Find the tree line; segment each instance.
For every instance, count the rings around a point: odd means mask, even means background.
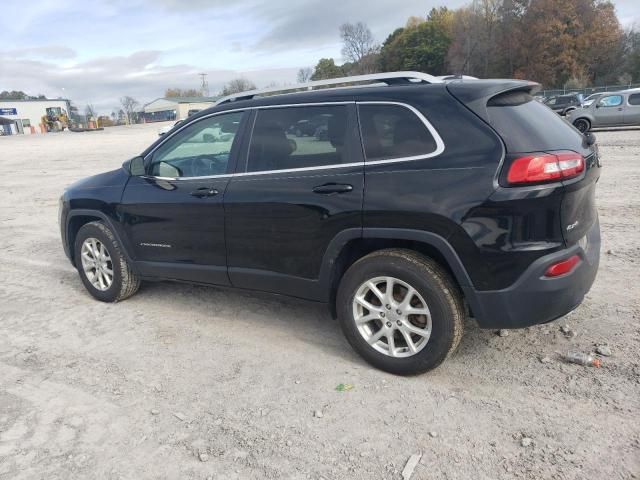
[[[484,78],[520,78],[536,81],[548,88],[571,88],[640,82],[640,32],[634,28],[623,29],[616,15],[614,6],[609,0],[476,0],[471,4],[455,10],[445,7],[433,8],[425,17],[411,16],[404,26],[393,31],[381,44],[377,43],[367,25],[361,22],[341,25],[339,33],[343,44],[342,55],[345,62],[339,66],[332,58],[320,58],[314,68],[307,67],[299,70],[298,81],[318,80],[358,74],[404,70],[420,71],[434,75],[468,75]]]

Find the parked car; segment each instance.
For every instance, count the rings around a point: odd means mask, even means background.
[[[571,111],[582,106],[584,98],[582,94],[569,94],[565,95],[553,96],[545,99],[544,103],[554,111],[562,116],[564,116]]]
[[[595,279],[599,261],[600,233],[594,193],[601,168],[592,135],[585,136],[531,97],[539,86],[529,81],[485,80],[446,83],[423,73],[393,72],[325,81],[327,86],[365,79],[389,85],[315,90],[283,95],[248,92],[221,99],[217,105],[192,117],[115,170],[90,177],[67,187],[60,201],[60,226],[64,250],[90,295],[103,302],[117,302],[133,295],[144,280],[174,280],[271,292],[327,303],[353,348],[372,365],[395,374],[413,374],[433,369],[455,350],[462,337],[465,316],[470,313],[482,328],[520,328],[551,321],[578,307]],[[327,119],[327,138],[295,142],[295,125],[320,117]],[[206,141],[203,134],[215,128],[230,135],[231,139]]]
[[[158,136],[162,136],[169,132],[175,127],[181,124],[185,120],[178,120],[178,121],[172,124],[161,127],[158,131]]]
[[[600,92],[596,93],[593,93],[586,97],[584,101],[582,106],[584,107],[588,107],[589,106],[595,101],[603,95],[604,95],[604,92]]]
[[[327,115],[318,115],[313,117],[299,120],[296,124],[289,127],[289,131],[295,133],[296,137],[310,136],[314,136],[316,132],[319,128],[327,125],[328,117]]]
[[[560,95],[547,98],[544,103],[555,112],[562,116],[566,115],[577,108],[581,107],[584,99],[582,94],[568,94],[566,95]]]
[[[581,132],[586,132],[593,128],[608,127],[629,126],[640,125],[640,92],[627,91],[625,92],[613,92],[602,94],[599,98],[589,105],[571,112],[567,119]]]

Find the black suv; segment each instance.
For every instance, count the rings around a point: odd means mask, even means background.
[[[430,84],[392,76],[384,86],[327,89],[261,97],[251,94],[222,102],[189,118],[119,169],[88,178],[68,187],[61,200],[60,219],[63,246],[89,292],[100,301],[117,302],[134,294],[143,280],[173,280],[272,292],[328,303],[350,343],[372,365],[396,374],[413,374],[434,368],[455,350],[462,336],[465,315],[472,315],[482,328],[518,328],[551,321],[577,308],[593,283],[598,268],[600,236],[594,193],[601,168],[592,135],[584,136],[530,96],[539,86],[525,81],[497,80]],[[327,138],[296,137],[294,126],[322,115],[327,121]]]
[[[565,116],[572,111],[582,106],[584,102],[582,94],[569,94],[565,95],[553,96],[544,100],[544,104],[560,115]]]

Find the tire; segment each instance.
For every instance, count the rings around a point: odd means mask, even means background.
[[[140,285],[140,279],[132,270],[123,252],[122,248],[111,230],[103,222],[91,222],[82,226],[77,234],[74,246],[74,252],[75,264],[85,288],[96,299],[105,302],[117,302],[125,299],[135,294]],[[91,268],[86,272],[83,260],[83,249],[86,241],[88,250],[85,256],[91,263],[92,251],[104,251],[108,253],[103,258],[110,258],[103,262],[105,273],[112,271],[111,282],[108,286],[106,281],[98,282],[99,286],[93,285],[96,280],[96,268]],[[106,276],[102,275],[100,280],[105,280]],[[88,276],[94,273],[93,279]]]
[[[573,123],[573,124],[581,133],[585,133],[590,130],[591,126],[590,121],[584,118],[577,118]]]
[[[341,327],[351,346],[368,362],[377,368],[397,375],[412,375],[426,372],[439,366],[458,346],[463,334],[464,310],[462,295],[449,274],[435,261],[411,250],[387,249],[374,252],[355,262],[347,271],[341,280],[338,289],[336,306]],[[411,350],[405,336],[407,327],[420,328],[420,332],[430,331],[430,336],[410,334],[415,352]],[[393,293],[390,304],[383,304],[378,294],[386,294],[390,277]],[[372,340],[384,329],[383,325],[387,325],[386,334],[372,346],[365,336]],[[402,302],[410,291],[407,287],[413,288],[415,292],[403,312]],[[406,315],[409,309],[416,311],[428,310],[429,315]],[[362,306],[356,295],[372,306],[373,311]],[[377,287],[377,294],[367,286],[371,281]],[[365,320],[371,316],[372,320],[357,324],[356,318]],[[395,348],[389,348],[390,334]],[[363,291],[370,291],[363,298]]]

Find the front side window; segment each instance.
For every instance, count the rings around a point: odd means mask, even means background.
[[[621,95],[614,95],[610,96],[604,97],[600,100],[599,105],[603,107],[614,107],[619,106],[621,105],[623,100]]]
[[[337,165],[348,162],[347,148],[347,125],[348,111],[346,105],[332,105],[328,106],[308,106],[275,108],[258,110],[251,139],[247,169],[248,172],[269,171]]]
[[[366,157],[367,161],[394,159],[429,155],[436,151],[437,145],[433,136],[421,119],[413,112],[407,108],[399,105],[359,105],[359,114]]]
[[[628,99],[629,104],[635,106],[640,105],[640,93],[638,94],[631,94]]]
[[[172,137],[155,151],[152,158],[150,173],[155,176],[176,178],[181,177],[197,177],[226,174],[232,147],[239,127],[243,112],[231,112],[210,117],[194,123],[190,125]]]

